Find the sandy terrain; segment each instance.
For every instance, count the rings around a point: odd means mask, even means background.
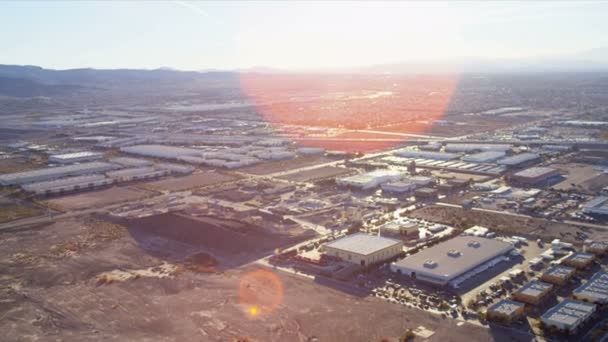
[[[251,341],[378,341],[385,337],[395,340],[408,328],[425,327],[434,332],[429,341],[452,341],[525,340],[497,330],[491,330],[454,321],[369,297],[361,297],[297,276],[260,268],[252,265],[217,274],[192,272],[173,262],[148,254],[124,228],[87,221],[72,220],[41,227],[0,233],[0,266],[3,271],[0,280],[0,329],[3,333],[3,341],[63,340],[68,341],[231,341],[246,337]]]
[[[99,207],[122,202],[131,201],[144,198],[153,194],[151,192],[131,187],[111,187],[111,188],[95,191],[93,191],[53,198],[44,202],[52,208],[66,211]]]

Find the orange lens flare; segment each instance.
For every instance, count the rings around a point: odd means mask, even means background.
[[[429,75],[423,76],[389,75],[273,74],[242,73],[240,77],[241,89],[255,105],[259,114],[280,133],[302,146],[321,147],[331,150],[341,150],[351,152],[366,152],[391,148],[413,136],[426,134],[443,117],[458,83],[458,77],[454,75]]]
[[[241,277],[239,287],[239,300],[249,318],[256,318],[260,316],[269,314],[276,310],[283,302],[284,296],[284,289],[283,284],[279,277],[274,273],[268,270],[260,269],[246,273]]]

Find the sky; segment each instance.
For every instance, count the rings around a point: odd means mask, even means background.
[[[148,68],[169,67],[186,70],[225,69],[260,67],[303,70],[351,67],[406,62],[459,60],[470,57],[498,59],[568,55],[595,48],[608,46],[608,2],[561,1],[497,2],[478,1],[426,2],[400,1],[382,2],[311,1],[303,2],[285,2],[227,1],[223,2],[175,1],[137,1],[133,2],[57,1],[0,1],[0,64],[36,65],[58,69],[90,67],[99,68]]]

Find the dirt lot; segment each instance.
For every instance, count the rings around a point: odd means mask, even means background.
[[[196,272],[147,253],[124,228],[76,219],[38,227],[0,232],[0,266],[3,271],[0,280],[0,329],[3,333],[3,341],[65,340],[64,341],[233,341],[244,337],[251,341],[378,341],[385,337],[395,340],[408,328],[423,326],[435,332],[429,341],[450,341],[527,340],[508,331],[491,330],[467,324],[459,326],[454,321],[370,297],[361,297],[300,277],[253,266],[244,267],[221,273]]]
[[[598,191],[603,187],[608,185],[608,176],[594,169],[594,166],[590,165],[575,163],[569,163],[567,164],[554,164],[550,166],[553,167],[568,175],[567,179],[553,186],[554,189],[562,191],[569,190],[574,190],[585,193],[594,193]]]
[[[159,245],[159,237],[165,239],[190,245],[196,250],[203,251],[211,255],[220,262],[220,268],[235,267],[252,261],[273,253],[275,249],[290,246],[314,236],[313,232],[297,228],[290,232],[270,232],[261,227],[246,224],[241,222],[210,217],[193,218],[184,215],[168,213],[128,221],[129,232],[142,248],[154,253],[160,253],[168,256],[166,247]]]
[[[554,238],[559,238],[565,241],[581,245],[581,241],[575,240],[574,235],[577,230],[590,235],[590,238],[603,239],[608,238],[608,230],[603,230],[587,228],[581,228],[574,225],[549,221],[543,219],[533,218],[487,212],[475,210],[466,210],[461,208],[432,205],[416,210],[408,215],[413,217],[450,225],[464,229],[476,225],[484,226],[497,231],[501,231],[509,234],[529,236],[539,236],[546,240]]]
[[[277,178],[284,179],[290,181],[301,182],[305,182],[339,176],[345,175],[351,173],[352,171],[348,169],[337,167],[329,166],[326,166],[315,169],[303,171],[279,177]]]
[[[35,216],[40,214],[43,212],[39,209],[31,206],[10,204],[6,205],[0,205],[0,223],[9,222],[18,219]]]
[[[150,196],[153,193],[132,187],[111,187],[111,188],[95,191],[87,192],[71,195],[50,199],[42,203],[45,204],[52,208],[64,211],[99,207],[128,201],[132,201]]]
[[[140,187],[152,190],[161,191],[178,191],[197,188],[224,183],[238,179],[237,176],[216,172],[208,172],[196,173],[188,176],[182,177],[169,178],[141,184]]]
[[[241,172],[253,174],[258,175],[262,175],[290,170],[313,165],[325,163],[331,161],[331,160],[325,157],[319,156],[299,156],[295,158],[290,160],[274,161],[264,162],[260,164],[255,165],[239,169]]]

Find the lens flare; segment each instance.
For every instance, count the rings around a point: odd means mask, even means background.
[[[259,269],[246,273],[241,277],[239,287],[239,301],[243,308],[249,318],[256,318],[263,315],[267,315],[273,312],[283,303],[284,293],[283,283],[277,275],[271,271],[264,269]]]
[[[423,76],[401,75],[341,75],[319,74],[275,74],[241,73],[240,78],[241,90],[254,104],[258,113],[280,133],[302,146],[321,147],[332,150],[340,150],[352,152],[366,152],[394,147],[408,138],[425,134],[443,117],[458,83],[458,77],[454,75],[427,75]]]

